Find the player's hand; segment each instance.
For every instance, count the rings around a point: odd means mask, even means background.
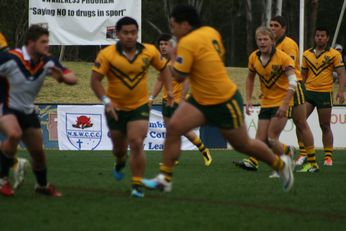
[[[50,68],[50,73],[53,78],[58,82],[61,83],[59,82],[63,82],[64,76],[63,71],[59,68],[55,66],[51,67]]]
[[[247,115],[251,115],[252,114],[254,110],[253,111],[253,106],[251,102],[248,102],[246,105],[246,110],[245,110]]]
[[[276,117],[281,118],[285,117],[287,113],[289,105],[287,104],[282,104],[279,108],[276,113]]]
[[[345,100],[344,92],[338,92],[336,96],[336,100],[341,104],[342,104],[346,101]]]
[[[150,96],[148,100],[149,109],[150,108],[151,108],[154,102],[154,97],[152,96]]]
[[[115,121],[119,121],[119,118],[117,113],[116,110],[118,110],[117,106],[115,104],[111,103],[107,104],[105,106],[105,112],[113,117]]]

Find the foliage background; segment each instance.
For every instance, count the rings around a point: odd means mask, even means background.
[[[167,17],[167,13],[174,4],[183,2],[201,6],[201,13],[204,23],[215,27],[221,32],[227,52],[226,62],[227,66],[245,67],[247,62],[247,57],[250,52],[254,50],[255,45],[253,35],[255,28],[263,24],[264,11],[267,0],[260,1],[256,0],[220,0],[216,1],[208,0],[142,0],[142,38],[143,42],[155,42],[160,32],[169,32]],[[13,47],[22,45],[23,39],[23,35],[28,25],[28,0],[0,0],[0,29],[7,37],[11,46]],[[312,46],[312,36],[314,25],[325,25],[331,30],[331,40],[332,40],[342,6],[343,0],[305,0],[306,17],[305,22],[305,48]],[[299,24],[299,1],[283,0],[282,14],[288,19],[289,34],[298,42]],[[65,55],[64,60],[77,61],[92,61],[100,48],[100,46],[68,46],[65,51]],[[346,17],[344,17],[339,34],[337,42],[346,46]],[[60,51],[60,47],[53,47],[52,51],[57,55]],[[247,24],[247,13],[252,16],[252,22]],[[275,4],[279,0],[273,0],[273,9]],[[251,5],[251,13],[249,10],[248,5]],[[275,15],[275,9],[272,14]]]

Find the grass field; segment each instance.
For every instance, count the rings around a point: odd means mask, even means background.
[[[95,96],[90,87],[90,77],[91,73],[92,63],[82,62],[65,62],[64,65],[75,72],[78,78],[78,84],[74,86],[67,86],[63,84],[57,84],[56,81],[51,78],[47,78],[36,100],[36,103],[99,103],[99,100]],[[241,93],[245,96],[245,81],[247,73],[247,68],[228,68],[229,73],[232,78],[240,87]],[[158,73],[154,68],[149,68],[148,88],[150,92],[156,79]],[[155,103],[161,103],[161,98],[157,96]],[[259,93],[255,92],[254,100],[256,102],[258,94]],[[107,81],[105,78],[103,82],[105,87],[107,87]]]
[[[269,179],[270,169],[262,163],[258,172],[247,172],[232,166],[232,161],[244,157],[232,151],[217,151],[212,152],[214,159],[213,165],[208,168],[204,167],[199,153],[191,151],[182,153],[180,164],[175,170],[173,192],[165,194],[148,190],[144,199],[129,198],[130,180],[128,167],[125,171],[126,177],[122,182],[115,182],[111,176],[112,160],[110,152],[76,152],[48,151],[49,178],[65,195],[61,198],[49,198],[33,193],[34,175],[29,172],[23,185],[12,198],[0,197],[0,231],[36,231],[47,230],[51,231],[72,230],[94,231],[99,230],[147,230],[151,231],[182,230],[284,230],[345,230],[346,222],[346,187],[345,183],[346,167],[346,151],[336,151],[334,155],[334,167],[321,167],[321,171],[315,174],[297,173],[295,186],[290,193],[284,193],[281,189],[279,179]],[[159,152],[148,152],[147,177],[153,177],[158,171],[158,165],[161,156]],[[321,165],[323,156],[319,152],[318,159]],[[27,153],[23,151],[18,154],[27,158]]]
[[[75,72],[78,78],[78,84],[74,86],[67,86],[63,84],[57,84],[56,81],[49,77],[48,77],[35,102],[40,103],[79,104],[89,103],[92,104],[99,103],[99,100],[95,96],[90,87],[90,77],[91,73],[92,63],[82,62],[65,62],[64,64],[69,68]],[[245,84],[248,68],[231,67],[227,68],[230,78],[237,84],[240,92],[245,100]],[[149,76],[148,87],[150,93],[157,75],[157,71],[150,67],[149,72]],[[258,98],[259,100],[260,91],[259,86],[258,79],[257,77],[255,84],[254,92],[252,100],[254,104],[259,103]],[[161,98],[157,97],[154,103],[159,104],[161,103]],[[334,84],[334,92],[336,92],[338,86]],[[105,87],[107,86],[106,78],[103,82]]]

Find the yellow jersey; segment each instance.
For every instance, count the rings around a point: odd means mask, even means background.
[[[0,32],[0,51],[4,50],[8,48],[8,44],[3,34]]]
[[[109,46],[99,52],[92,70],[106,76],[108,81],[107,95],[111,100],[114,103],[118,106],[120,110],[127,111],[133,110],[146,103],[148,103],[148,74],[147,74],[149,66],[151,65],[159,71],[165,68],[167,63],[167,59],[162,59],[159,52],[154,45],[137,43],[137,52],[133,60],[129,60],[123,53],[120,43]]]
[[[294,40],[289,37],[285,36],[283,36],[276,41],[276,49],[280,50],[284,52],[290,56],[293,60],[295,64],[295,72],[297,79],[297,81],[302,81],[299,64],[299,49],[297,44]]]
[[[307,50],[303,53],[302,68],[307,71],[307,78],[305,84],[306,89],[311,91],[324,92],[333,92],[333,73],[334,69],[339,68],[344,68],[344,65],[341,54],[336,50],[332,48],[328,48],[324,51],[318,56],[316,57],[315,48],[310,48],[312,49]]]
[[[223,62],[223,58],[225,51],[220,34],[214,29],[206,26],[195,29],[178,41],[176,59],[174,65],[174,69],[178,72],[185,74],[189,76],[191,92],[194,99],[201,105],[213,105],[225,102],[233,96],[237,89],[236,85],[229,77]]]
[[[261,92],[263,96],[261,99],[261,108],[277,107],[281,106],[283,101],[287,94],[289,85],[288,82],[288,78],[285,73],[289,68],[294,68],[294,63],[291,57],[282,51],[273,48],[270,58],[266,66],[261,63],[259,50],[254,51],[249,57],[249,61],[248,65],[249,71],[256,73],[259,77],[260,82]],[[293,102],[291,99],[290,105],[293,106]]]
[[[174,80],[172,80],[172,92],[174,96],[174,99],[175,103],[179,104],[181,99],[181,96],[183,88],[183,82],[180,83]],[[167,96],[168,97],[166,88],[164,86],[163,90],[163,94],[162,98],[165,100],[167,100]]]

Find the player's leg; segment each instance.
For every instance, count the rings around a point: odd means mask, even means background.
[[[283,155],[280,157],[274,154],[266,144],[259,140],[250,138],[247,133],[246,126],[242,124],[242,126],[232,130],[221,129],[221,131],[224,136],[230,143],[234,149],[245,154],[250,155],[254,157],[267,163],[274,170],[278,172],[283,182],[283,187],[285,191],[289,191],[293,185],[294,179],[292,168],[292,162],[290,158],[285,155]]]
[[[30,127],[25,129],[23,133],[23,137],[22,139],[26,147],[32,158],[32,168],[36,179],[36,183],[35,190],[38,193],[50,196],[57,197],[63,196],[53,185],[48,182],[47,175],[47,165],[46,156],[43,147],[43,138],[41,129],[36,127]]]
[[[4,134],[6,138],[2,143],[0,151],[0,193],[5,196],[13,196],[14,192],[9,182],[9,171],[14,162],[14,159],[16,152],[18,144],[22,136],[22,131],[15,115],[11,114],[8,114],[0,116],[0,131]]]
[[[316,106],[318,105],[319,101],[315,92],[309,91],[305,91],[305,99],[306,99],[305,103],[306,115],[306,119],[308,119],[311,114]],[[315,165],[308,163],[307,163],[303,165],[303,167],[297,172],[318,172],[319,170],[319,168],[317,164]],[[296,159],[295,163],[303,163],[307,159],[307,155],[305,147],[302,141],[302,138],[300,138],[301,143],[300,144],[300,148],[303,147],[304,147],[304,149]],[[305,149],[306,156],[304,156],[304,151]],[[309,159],[312,161],[313,161],[313,159]],[[309,151],[312,152],[312,150]]]
[[[332,166],[333,164],[332,160],[333,148],[333,135],[330,124],[331,124],[331,114],[332,108],[319,108],[317,111],[319,119],[319,123],[322,131],[322,140],[324,148],[325,157],[324,158],[324,165],[327,166]]]
[[[124,175],[123,171],[122,171],[126,165],[127,159],[127,153],[128,145],[127,141],[126,132],[127,121],[126,112],[122,111],[117,111],[118,118],[117,122],[110,114],[106,113],[105,114],[107,125],[110,132],[110,136],[112,144],[112,152],[115,158],[114,165],[113,169],[112,170],[113,177],[118,181],[123,179]]]
[[[166,103],[163,103],[163,108],[164,108],[162,112],[163,116],[163,120],[166,125],[170,122],[169,121],[177,107],[178,107],[177,104],[174,104],[174,106],[172,108],[166,105]],[[175,163],[175,165],[178,165],[179,164],[179,160],[176,160]],[[160,167],[162,165],[161,161],[160,163]]]
[[[112,152],[115,158],[114,165],[112,172],[114,178],[119,181],[123,179],[124,177],[123,169],[125,168],[128,156],[127,154],[128,144],[126,134],[124,131],[110,129],[110,136],[113,148],[112,147]]]
[[[148,129],[149,113],[149,108],[148,104],[146,104],[126,113],[127,120],[126,129],[127,138],[130,150],[130,166],[132,174],[132,187],[131,196],[140,198],[144,196],[142,179],[144,175],[146,164],[146,158],[144,152],[144,140],[147,134]]]
[[[205,166],[210,166],[212,162],[212,157],[208,148],[206,148],[199,136],[198,136],[192,131],[187,132],[189,133],[184,134],[185,137],[196,146],[202,155],[202,158],[203,156]]]
[[[142,179],[144,176],[146,164],[146,158],[144,152],[143,143],[148,131],[148,120],[137,120],[128,122],[127,127],[127,137],[130,149],[130,166],[132,174],[132,190],[131,195],[135,197],[142,197],[144,196],[142,183]]]
[[[278,155],[282,155],[284,152],[284,146],[279,140],[280,135],[286,124],[288,118],[286,117],[280,117],[282,118],[276,117],[272,117],[274,118],[271,118],[268,129],[268,143],[271,148],[275,154],[276,153]]]
[[[175,162],[179,158],[181,150],[181,136],[193,129],[200,126],[206,122],[205,118],[203,114],[196,106],[186,102],[182,102],[166,126],[167,131],[166,136],[164,147],[162,164],[160,167],[160,173],[157,177],[152,180],[145,180],[144,183],[146,187],[153,188],[158,188],[164,191],[171,191],[172,185],[173,170]]]
[[[299,146],[305,149],[302,150],[306,152],[307,159],[307,162],[313,165],[317,168],[318,168],[316,160],[315,150],[314,143],[313,135],[309,126],[306,119],[306,108],[305,104],[301,104],[296,106],[295,106],[293,110],[293,119],[295,126],[296,124],[296,129],[297,135],[299,142],[303,142],[301,143],[303,144],[299,143]],[[300,165],[302,165],[305,158],[304,157],[300,157],[300,159],[298,158],[296,163]],[[302,153],[299,155],[303,156]]]
[[[256,133],[256,139],[263,141],[265,143],[267,143],[267,137],[270,120],[266,118],[262,118],[258,120],[258,125]],[[245,158],[239,161],[234,161],[233,163],[237,166],[243,169],[251,171],[257,171],[259,166],[259,162],[255,157],[251,156],[249,158]]]

